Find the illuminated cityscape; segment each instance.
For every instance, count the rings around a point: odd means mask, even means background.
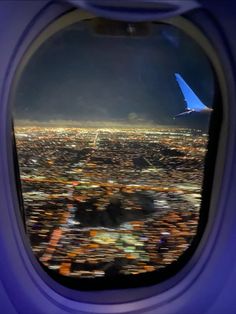
[[[34,254],[47,267],[62,275],[79,278],[90,278],[112,276],[119,274],[132,275],[158,270],[178,259],[189,246],[196,233],[201,202],[201,191],[204,163],[208,136],[201,131],[185,128],[163,127],[142,127],[79,128],[71,127],[61,128],[55,127],[16,127],[15,132],[26,220],[27,231]]]

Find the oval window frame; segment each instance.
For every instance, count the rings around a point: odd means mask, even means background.
[[[227,97],[226,86],[223,72],[220,61],[209,41],[203,34],[195,25],[185,18],[181,17],[177,17],[162,21],[156,21],[162,23],[169,24],[181,29],[190,36],[194,39],[197,39],[198,44],[202,47],[205,52],[208,51],[207,55],[212,56],[209,58],[214,64],[214,69],[217,76],[222,93],[222,97],[225,103],[227,103]],[[17,83],[17,80],[20,76],[21,71],[23,70],[24,66],[30,58],[38,47],[36,43],[40,37],[43,42],[48,38],[55,32],[50,33],[50,27],[59,23],[60,21],[60,27],[56,31],[56,32],[68,25],[63,24],[62,22],[64,18],[71,24],[78,22],[85,18],[83,17],[90,18],[95,16],[88,13],[76,11],[71,12],[67,13],[52,23],[43,31],[39,35],[32,43],[28,49],[19,63],[13,82],[11,91],[11,95],[15,94],[14,93],[14,89]],[[44,274],[42,272],[41,266],[34,264],[36,269],[40,274],[53,289],[55,289],[55,281],[50,278]],[[164,291],[168,285],[165,283],[160,290],[158,287],[158,291]],[[36,258],[34,256],[30,256],[31,260],[34,262]],[[77,295],[78,291],[76,291],[73,298],[78,299]],[[179,273],[182,269],[187,267],[186,263],[181,269],[177,271]],[[68,16],[72,14],[76,14],[74,15],[75,20]],[[71,289],[68,289],[70,297],[71,297]],[[40,36],[46,35],[46,32],[48,36],[44,37],[44,39]],[[61,291],[61,287],[59,287],[58,292],[62,291],[65,287]],[[146,288],[139,288],[140,291]],[[31,50],[33,46],[35,50]],[[159,285],[163,282],[155,284]],[[80,295],[81,293],[80,289],[79,291]],[[62,293],[65,295],[65,291]],[[134,292],[134,298],[136,298]],[[210,213],[213,212],[209,210]],[[196,248],[199,249],[199,246]],[[125,289],[122,290],[125,292]],[[150,296],[150,293],[147,294]],[[133,300],[133,296],[131,299]],[[129,297],[129,301],[131,301]]]

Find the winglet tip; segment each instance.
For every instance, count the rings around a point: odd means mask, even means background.
[[[179,73],[175,73],[175,78],[177,79],[181,78],[180,74]]]

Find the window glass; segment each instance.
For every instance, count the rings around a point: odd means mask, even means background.
[[[211,64],[200,46],[182,31],[172,25],[153,23],[125,23],[108,21],[95,18],[78,22],[59,31],[44,42],[28,61],[18,81],[14,97],[14,128],[25,215],[26,229],[34,254],[46,270],[57,276],[75,280],[90,280],[104,282],[111,279],[115,287],[120,278],[140,278],[144,275],[151,276],[166,269],[177,261],[190,246],[197,233],[200,211],[205,158],[207,151],[209,123],[213,110],[215,90],[214,75]],[[141,286],[146,283],[142,280],[136,284]]]

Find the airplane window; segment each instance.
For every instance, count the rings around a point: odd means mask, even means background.
[[[207,177],[207,163],[209,151],[209,130],[216,110],[216,80],[212,65],[202,48],[189,36],[176,27],[162,23],[129,23],[92,18],[80,21],[57,32],[40,45],[26,64],[17,83],[14,95],[13,121],[22,197],[22,205],[25,218],[26,230],[33,252],[44,269],[60,282],[78,289],[97,289],[147,285],[155,278],[156,283],[181,261],[199,236],[201,216],[206,220],[208,209],[203,200],[202,187]]]

